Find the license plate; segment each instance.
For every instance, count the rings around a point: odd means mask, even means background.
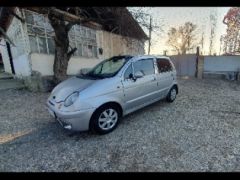
[[[55,114],[52,110],[48,108],[48,110],[52,117],[56,118]]]

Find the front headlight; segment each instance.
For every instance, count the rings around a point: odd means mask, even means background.
[[[70,106],[76,101],[79,96],[79,92],[74,92],[74,93],[67,97],[64,102],[64,106],[66,107]]]

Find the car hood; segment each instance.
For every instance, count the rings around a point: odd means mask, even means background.
[[[97,81],[99,80],[97,80],[83,79],[75,77],[71,78],[62,82],[55,87],[52,92],[51,95],[50,99],[54,100],[55,102],[59,102],[63,101],[71,94],[76,91],[81,91],[85,89]]]

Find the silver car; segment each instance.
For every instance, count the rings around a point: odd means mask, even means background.
[[[90,70],[86,74],[81,74],[64,81],[55,87],[47,101],[47,106],[50,113],[65,129],[76,131],[85,131],[90,129],[100,134],[105,134],[110,132],[116,128],[119,122],[120,118],[130,113],[162,99],[165,99],[169,102],[173,102],[178,94],[178,87],[176,79],[176,71],[174,66],[169,57],[163,56],[157,56],[143,55],[141,56],[115,56],[109,59],[103,61]]]

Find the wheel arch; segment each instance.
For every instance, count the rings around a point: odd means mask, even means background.
[[[95,113],[101,108],[105,106],[112,106],[110,105],[117,107],[119,111],[120,115],[120,119],[123,115],[123,109],[121,105],[119,105],[121,104],[115,101],[110,101],[108,102],[107,102],[101,105],[97,108],[95,110],[92,114],[90,120],[89,125],[89,129],[91,127],[92,119]]]
[[[179,90],[178,86],[179,85],[175,84],[170,88],[176,87],[177,93],[178,95]]]

